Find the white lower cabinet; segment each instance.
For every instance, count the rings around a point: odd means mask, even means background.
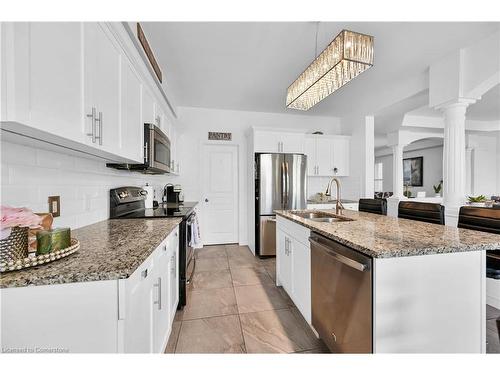
[[[310,255],[310,247],[308,241],[310,231],[304,227],[281,218],[277,216],[277,237],[276,270],[277,274],[276,279],[277,285],[281,285],[288,294],[307,322],[311,325],[311,278]]]
[[[148,258],[126,279],[62,284],[30,287],[8,288],[0,290],[1,325],[1,349],[8,350],[17,348],[38,351],[48,348],[71,352],[102,353],[122,352],[129,353],[163,353],[168,340],[178,303],[178,285],[179,233],[177,227]]]

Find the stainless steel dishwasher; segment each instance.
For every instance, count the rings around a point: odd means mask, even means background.
[[[310,239],[311,248],[312,325],[319,334],[321,338],[333,353],[372,353],[372,258],[364,255],[339,243],[312,232]]]

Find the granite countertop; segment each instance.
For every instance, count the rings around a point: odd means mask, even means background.
[[[307,202],[309,204],[334,204],[338,201],[336,199],[332,199],[327,201],[317,201],[313,199],[308,199]],[[360,201],[355,200],[351,200],[341,199],[341,203],[357,203]]]
[[[182,218],[157,218],[153,219],[116,219],[103,221],[71,231],[72,236],[80,241],[80,249],[74,254],[62,259],[43,265],[23,270],[8,272],[0,274],[0,288],[57,284],[103,280],[112,280],[128,278],[181,222]]]
[[[329,223],[310,221],[295,215],[288,211],[275,211],[277,215],[289,219],[318,233],[375,258],[386,258],[472,251],[489,250],[495,250],[500,249],[500,235],[427,223],[405,219],[401,219],[380,215],[349,210],[344,210],[342,215],[354,220],[341,222]],[[335,210],[319,210],[333,214]]]

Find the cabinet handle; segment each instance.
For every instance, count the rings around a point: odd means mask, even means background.
[[[167,250],[167,245],[164,245],[163,247],[163,251],[166,252]]]
[[[99,112],[99,114],[98,118],[95,118],[94,121],[94,128],[96,128],[92,131],[95,133],[96,132],[97,124],[98,122],[99,124],[99,134],[97,137],[94,133],[94,137],[93,141],[95,144],[95,139],[99,139],[99,145],[102,145],[102,112]]]
[[[102,112],[99,112],[99,145],[102,145],[103,139],[103,117]]]
[[[146,269],[141,272],[141,276],[143,279],[147,278],[148,274],[148,269]]]
[[[162,306],[161,308],[162,303],[161,298],[161,277],[158,277],[158,279],[157,283],[154,284],[154,287],[157,287],[158,293],[158,297],[157,301],[154,302],[154,304],[158,305],[158,310],[161,310]]]
[[[91,114],[87,114],[86,117],[91,118],[91,132],[86,134],[88,136],[92,137],[92,143],[95,143],[96,141],[96,109],[97,108],[93,107],[92,108]]]
[[[173,274],[175,278],[176,267],[175,256],[175,255],[172,255],[171,258],[172,266],[171,271]]]

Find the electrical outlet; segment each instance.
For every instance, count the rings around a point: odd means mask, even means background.
[[[49,213],[51,213],[53,217],[59,217],[60,215],[60,196],[49,196],[48,199],[49,209]]]

